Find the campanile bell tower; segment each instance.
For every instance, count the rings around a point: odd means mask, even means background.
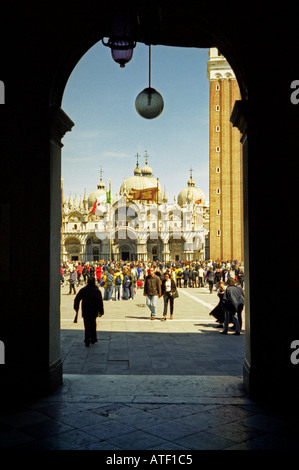
[[[209,132],[210,138],[209,146],[210,158],[209,195],[210,217],[210,259],[231,260],[237,259],[239,262],[244,260],[243,239],[243,182],[242,149],[239,130],[231,125],[230,118],[236,100],[240,100],[240,93],[238,84],[233,71],[224,56],[215,48],[210,48],[207,71],[210,87],[210,128]]]

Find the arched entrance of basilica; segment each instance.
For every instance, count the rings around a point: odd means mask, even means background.
[[[134,243],[126,243],[126,241],[118,241],[117,245],[115,250],[114,257],[117,261],[123,261],[125,262],[132,261],[136,259],[136,249],[134,245]]]
[[[295,24],[291,24],[296,15],[286,15],[290,37],[286,38],[265,31],[266,14],[253,5],[247,6],[245,14],[238,9],[231,10],[223,2],[219,9],[204,4],[180,6],[159,4],[137,8],[134,2],[129,2],[139,25],[135,40],[146,43],[186,47],[218,47],[234,69],[243,99],[235,104],[231,120],[242,132],[244,164],[244,215],[246,290],[246,355],[244,363],[244,386],[252,397],[290,397],[298,395],[299,367],[291,362],[291,344],[297,339],[298,321],[292,307],[297,299],[297,269],[298,245],[295,224],[298,210],[295,205],[298,169],[296,155],[299,151],[295,110],[289,98],[291,82],[298,76],[299,70],[293,59],[298,49]],[[8,157],[1,161],[2,174],[6,175],[2,190],[4,201],[1,205],[3,266],[0,296],[4,299],[1,320],[1,340],[5,344],[6,364],[0,371],[2,393],[32,396],[49,393],[62,382],[62,365],[59,346],[59,292],[60,194],[60,172],[62,137],[74,124],[60,107],[64,88],[75,65],[89,48],[103,37],[109,37],[114,10],[108,4],[98,9],[87,2],[83,10],[59,8],[59,15],[54,7],[45,15],[43,8],[35,7],[34,16],[27,6],[18,19],[8,7],[8,25],[14,20],[14,44],[2,55],[7,104],[1,108],[2,130],[1,152]],[[268,272],[274,272],[277,267],[277,240],[283,240],[288,249],[288,266],[294,290],[277,278],[272,280],[272,295],[260,302],[262,267],[266,262]],[[27,267],[27,274],[18,296],[14,295],[14,281],[19,271]],[[289,68],[281,67],[275,68],[275,80],[267,81],[270,63],[288,64]],[[36,280],[33,300],[29,282],[38,267],[45,274]],[[38,176],[30,194],[26,189],[32,167]],[[273,188],[279,187],[283,180],[288,181],[283,197],[273,195]],[[20,236],[27,248],[25,256],[14,249]],[[272,20],[278,29],[285,21],[282,12]],[[23,192],[28,193],[25,212],[18,195]],[[10,191],[12,178],[18,187],[18,193]],[[44,215],[37,226],[36,214],[40,212]],[[1,30],[3,45],[9,40]],[[19,43],[23,45],[23,55],[19,54]],[[19,70],[26,70],[20,81]],[[261,86],[261,79],[266,79],[265,87]],[[270,231],[275,226],[275,237]],[[265,178],[271,169],[271,178]],[[24,229],[31,226],[30,234]],[[26,307],[26,319],[22,313]],[[283,217],[283,223],[276,223]]]
[[[68,261],[76,261],[81,259],[81,249],[80,240],[77,240],[79,239],[72,237],[74,238],[68,238],[65,243],[65,251],[64,255]]]
[[[120,260],[125,261],[131,261],[132,259],[132,254],[129,246],[125,245],[121,247],[120,252]]]

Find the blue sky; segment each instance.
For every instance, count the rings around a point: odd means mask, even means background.
[[[137,44],[132,59],[123,69],[112,60],[110,49],[99,42],[85,54],[74,69],[69,79],[64,92],[62,108],[75,123],[71,132],[67,133],[63,139],[62,160],[62,174],[65,198],[71,196],[83,197],[85,189],[88,195],[97,188],[101,166],[103,171],[103,180],[108,190],[110,176],[112,195],[118,193],[123,180],[133,174],[136,163],[136,154],[139,153],[139,168],[145,165],[145,150],[149,156],[148,164],[164,189],[165,186],[170,203],[187,184],[192,166],[196,186],[204,192],[207,202],[209,198],[209,84],[207,76],[208,49],[180,48],[161,46],[151,46],[151,84],[164,98],[164,110],[160,116],[150,120],[142,118],[135,110],[135,100],[138,94],[149,85],[149,47],[142,44]]]

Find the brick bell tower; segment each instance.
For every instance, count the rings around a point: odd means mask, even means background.
[[[238,84],[233,71],[224,56],[215,48],[210,48],[207,70],[210,87],[210,129],[209,133],[210,137],[209,148],[210,155],[209,186],[210,226],[210,259],[231,260],[237,259],[240,263],[244,261],[243,237],[243,178],[242,155],[242,146],[240,142],[240,131],[231,125],[230,118],[236,100],[240,100],[240,93]]]

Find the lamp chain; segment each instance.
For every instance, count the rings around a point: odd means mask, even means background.
[[[149,89],[151,86],[151,45],[149,45]]]

